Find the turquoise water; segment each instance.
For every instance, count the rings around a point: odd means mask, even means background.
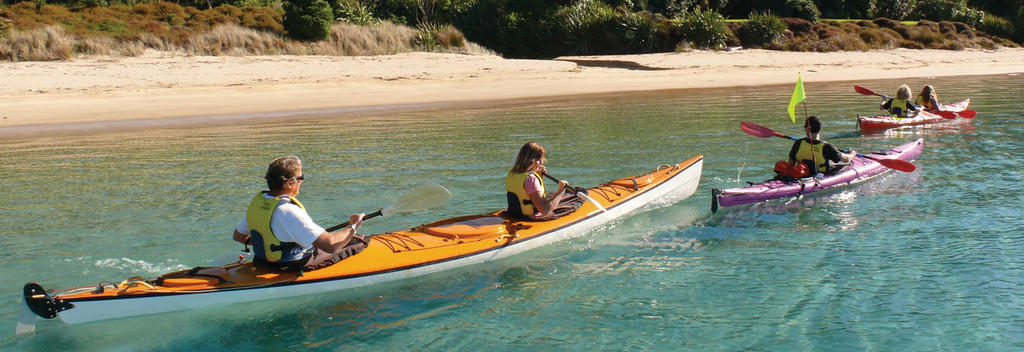
[[[710,213],[709,189],[735,187],[767,178],[774,161],[785,157],[791,143],[782,139],[756,139],[739,131],[740,120],[752,121],[794,136],[802,131],[784,115],[792,86],[613,94],[509,103],[469,109],[318,118],[284,123],[116,132],[70,137],[0,140],[4,204],[0,209],[0,264],[0,351],[356,350],[380,351],[493,349],[505,351],[568,350],[655,350],[1016,351],[1024,349],[1024,224],[1021,217],[1024,140],[1024,79],[1012,75],[908,80],[915,87],[931,82],[945,101],[971,97],[976,119],[870,135],[855,132],[855,115],[875,112],[878,99],[855,94],[853,84],[886,93],[901,81],[807,83],[808,110],[825,118],[825,137],[843,147],[869,151],[923,137],[926,145],[915,173],[894,173],[843,191]],[[371,233],[411,227],[437,219],[498,209],[503,206],[503,177],[519,146],[528,140],[547,145],[550,173],[587,187],[701,154],[706,158],[700,187],[694,196],[673,206],[638,214],[579,237],[501,261],[405,281],[339,293],[77,325],[41,320],[34,335],[13,336],[22,284],[34,280],[49,288],[65,288],[189,268],[241,248],[229,238],[250,197],[262,186],[261,174],[272,157],[293,153],[303,158],[307,180],[299,196],[324,227],[346,220],[349,213],[375,211],[418,183],[435,182],[450,188],[455,200],[435,210],[370,220],[364,229]]]

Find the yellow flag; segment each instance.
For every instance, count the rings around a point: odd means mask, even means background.
[[[788,107],[788,113],[792,121],[795,125],[795,109],[798,104],[805,100],[805,96],[804,89],[800,75],[798,73],[798,79]]]

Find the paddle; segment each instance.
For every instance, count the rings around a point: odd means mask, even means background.
[[[398,213],[405,213],[423,210],[443,204],[451,200],[451,193],[442,186],[435,184],[425,184],[412,189],[401,195],[398,200],[388,206],[366,215],[363,219],[365,220],[380,216]],[[247,244],[245,250],[241,251],[243,253],[237,253],[226,255],[211,261],[209,266],[222,266],[236,263],[252,255]],[[324,230],[328,232],[332,232],[350,225],[351,224],[347,221]]]
[[[970,119],[975,117],[976,115],[976,111],[974,110],[964,110],[957,112],[957,115],[961,116],[961,117]]]
[[[881,97],[887,100],[890,98],[887,95],[875,93],[875,92],[869,89],[854,85],[855,91],[863,95],[873,95]],[[936,111],[928,111],[947,119],[955,119],[958,114],[951,111],[938,110]],[[974,114],[972,109],[972,113],[968,113],[969,117],[961,114],[962,117],[969,118],[973,118],[975,114]]]
[[[608,211],[603,206],[584,192],[578,192],[574,189],[568,186],[566,189],[581,197],[595,205],[597,208],[603,212]],[[551,174],[544,173],[543,175],[549,179],[557,183],[561,182],[560,180],[550,175]]]
[[[741,129],[748,134],[761,138],[780,137],[796,141],[798,138],[784,135],[766,127],[745,121],[741,123]],[[857,156],[873,160],[886,167],[905,172],[911,172],[915,170],[916,166],[909,162],[897,159],[890,159],[878,158],[858,153]],[[849,153],[845,150],[840,150],[845,153]]]

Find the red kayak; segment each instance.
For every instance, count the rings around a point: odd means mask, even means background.
[[[928,124],[946,121],[957,118],[957,113],[965,111],[970,103],[970,98],[956,103],[942,104],[940,112],[928,110],[917,110],[913,112],[906,118],[900,118],[889,115],[883,115],[871,117],[863,116],[858,116],[858,128],[861,130],[869,130],[874,131],[905,126]],[[968,118],[967,114],[958,114],[962,117]],[[968,115],[973,118],[973,114]]]

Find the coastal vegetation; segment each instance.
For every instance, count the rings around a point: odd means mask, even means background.
[[[134,56],[153,49],[200,55],[372,55],[413,51],[494,52],[507,57],[545,57],[580,54],[624,54],[696,49],[755,48],[801,51],[869,50],[887,48],[922,48],[945,49],[1016,47],[1024,40],[1024,0],[856,0],[834,1],[788,0],[296,0],[182,0],[175,3],[143,0],[39,0],[10,3],[0,0],[0,59],[12,61],[67,59],[79,54]]]

